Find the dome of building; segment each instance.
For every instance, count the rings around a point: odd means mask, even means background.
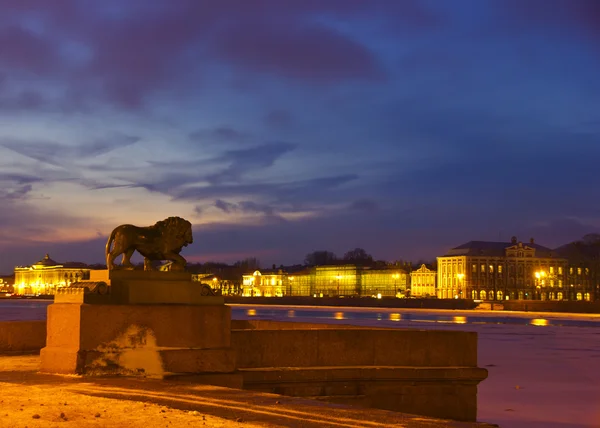
[[[60,264],[53,260],[49,257],[49,254],[46,254],[43,259],[34,264],[34,266],[57,266]]]

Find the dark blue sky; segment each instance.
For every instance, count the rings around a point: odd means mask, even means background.
[[[147,225],[171,215],[183,216],[194,223],[196,243],[185,251],[191,261],[231,261],[255,255],[266,265],[301,262],[311,250],[326,249],[340,254],[359,245],[380,259],[428,259],[468,240],[508,240],[513,235],[553,247],[600,229],[597,167],[600,151],[600,0],[216,0],[109,0],[1,0],[0,25],[0,272],[10,272],[15,264],[30,264],[49,252],[55,260],[102,261],[104,241],[112,228],[123,223]]]

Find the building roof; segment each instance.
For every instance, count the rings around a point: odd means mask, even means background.
[[[477,256],[500,257],[505,257],[505,248],[513,247],[519,243],[514,240],[511,242],[501,242],[479,241],[471,241],[451,249],[444,256]],[[530,242],[528,243],[522,243],[523,247],[535,248],[536,252],[536,257],[555,257],[559,255],[556,252],[549,248]]]
[[[53,260],[49,257],[49,254],[46,254],[43,259],[35,263],[33,266],[42,266],[46,267],[53,266],[57,266],[60,264]]]

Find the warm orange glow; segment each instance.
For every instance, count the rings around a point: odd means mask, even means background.
[[[214,282],[216,282],[218,280],[215,276],[212,280]]]
[[[400,321],[402,319],[401,314],[397,313],[393,313],[389,314],[389,319],[392,321]]]
[[[467,322],[467,318],[464,316],[454,316],[453,318],[453,322],[459,324],[466,324]]]
[[[462,281],[464,279],[465,275],[464,273],[459,273],[455,276],[457,276],[458,280]]]
[[[256,314],[256,310],[254,309],[248,309],[247,311],[247,315],[250,316],[255,316]]]
[[[344,313],[342,312],[337,312],[334,314],[334,318],[337,320],[343,320],[344,318]]]
[[[533,319],[530,324],[536,326],[548,326],[548,320],[544,319]]]

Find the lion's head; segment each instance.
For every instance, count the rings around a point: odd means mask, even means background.
[[[180,217],[170,217],[166,219],[158,222],[154,226],[161,231],[166,248],[170,250],[180,249],[183,247],[193,243],[192,226],[190,222]]]

